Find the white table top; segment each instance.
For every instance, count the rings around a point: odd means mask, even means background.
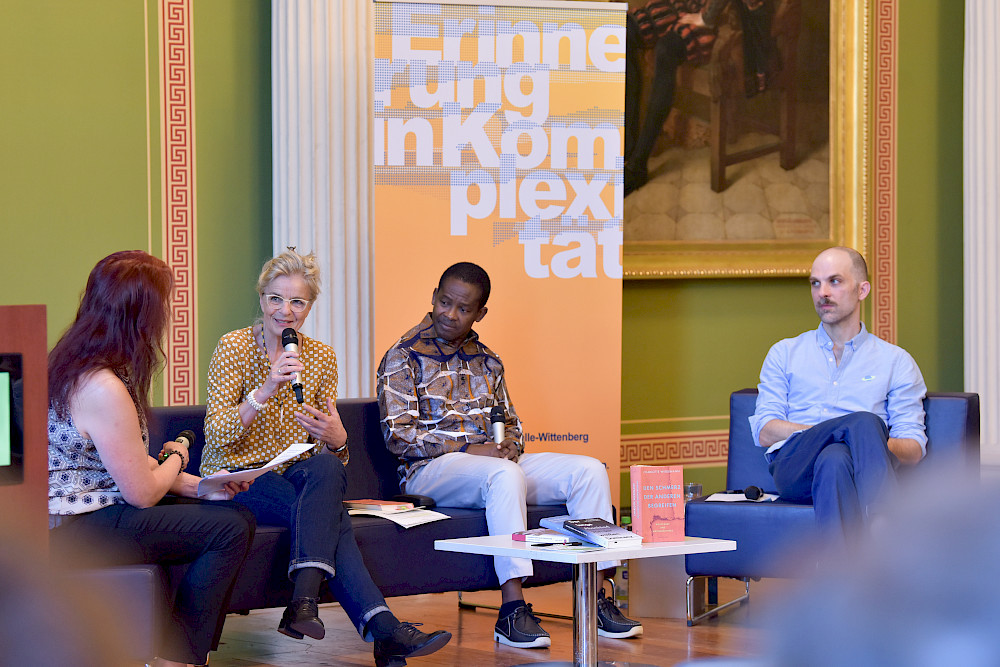
[[[527,543],[512,540],[510,534],[441,540],[435,540],[435,549],[445,551],[531,559],[575,564],[604,561],[726,551],[737,549],[736,541],[710,538],[686,537],[684,541],[645,543],[632,547],[597,548],[589,551],[567,551],[546,547],[532,547]]]

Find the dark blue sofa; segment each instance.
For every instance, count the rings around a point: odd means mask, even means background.
[[[749,580],[767,577],[786,577],[791,574],[784,556],[807,542],[815,527],[813,506],[781,501],[760,503],[750,502],[724,503],[706,502],[702,499],[687,503],[685,511],[686,535],[737,540],[736,551],[687,555],[688,593],[688,625],[713,615],[725,607],[746,600],[746,595],[722,606],[715,606],[715,577],[727,577],[745,580],[749,592]],[[924,402],[928,440],[927,455],[919,466],[940,464],[965,466],[978,471],[980,419],[978,393],[929,393]],[[727,489],[743,489],[754,484],[769,493],[777,493],[762,450],[754,444],[748,420],[755,410],[757,389],[744,389],[731,394]]]
[[[355,537],[374,581],[386,597],[438,592],[492,589],[499,587],[491,557],[436,551],[433,540],[487,535],[485,511],[438,507],[449,519],[406,529],[384,519],[372,517],[352,517]],[[388,499],[399,493],[396,470],[397,461],[387,450],[380,430],[378,405],[375,399],[341,399],[336,406],[349,435],[350,461],[347,467],[348,481],[347,499],[372,498]],[[230,611],[237,612],[288,605],[292,590],[287,574],[289,555],[289,538],[287,529],[278,526],[258,525],[249,557],[237,582],[230,603]],[[150,451],[155,457],[165,441],[173,440],[181,430],[190,429],[197,435],[187,470],[196,475],[204,442],[205,405],[153,408],[150,426]],[[525,585],[538,585],[571,580],[571,566],[552,563],[535,562],[535,574]],[[565,506],[528,506],[528,525],[535,528],[541,518],[567,513]],[[335,601],[324,585],[323,601]]]

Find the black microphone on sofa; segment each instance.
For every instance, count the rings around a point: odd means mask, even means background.
[[[726,494],[742,494],[749,500],[757,500],[763,497],[764,493],[760,487],[753,485],[749,485],[745,489],[727,490]]]

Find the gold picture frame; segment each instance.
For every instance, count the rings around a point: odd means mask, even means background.
[[[881,0],[830,0],[830,232],[828,238],[801,240],[741,241],[625,241],[623,251],[625,279],[776,277],[806,275],[812,260],[819,251],[832,245],[844,245],[856,248],[867,257],[873,214],[870,191],[873,141],[872,121],[872,100],[877,97],[872,54],[874,43],[872,25],[875,19],[874,5],[881,5]],[[895,13],[881,11],[878,20],[895,22]],[[880,32],[895,32],[894,27],[880,23]]]

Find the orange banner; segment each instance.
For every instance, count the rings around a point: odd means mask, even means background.
[[[622,233],[622,139],[625,55],[625,4],[545,1],[514,3],[376,2],[374,45],[374,320],[377,357],[429,311],[432,293],[443,270],[456,261],[478,262],[491,275],[492,289],[487,317],[474,328],[505,363],[507,382],[526,435],[526,450],[586,453],[607,463],[615,500],[619,495]]]

